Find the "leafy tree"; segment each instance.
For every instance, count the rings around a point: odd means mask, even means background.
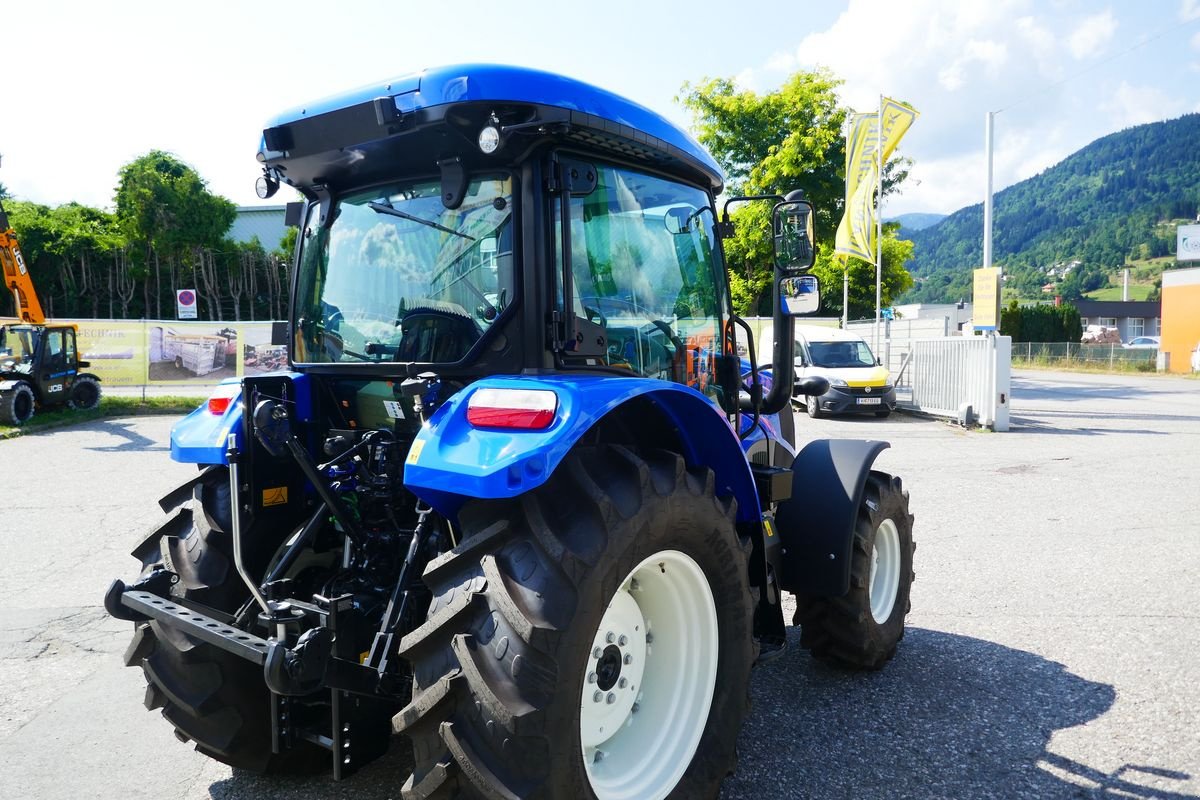
[[[833,253],[833,245],[819,245],[817,258],[813,270],[821,284],[822,314],[826,316],[842,315],[843,306],[843,272],[849,274],[849,320],[873,318],[875,309],[875,267],[873,263],[854,258],[847,259],[843,265],[842,259]],[[912,286],[913,280],[904,265],[912,256],[913,245],[911,241],[897,239],[898,223],[885,224],[882,245],[883,267],[881,275],[881,306],[889,306]]]
[[[0,183],[0,200],[7,200],[12,198],[6,186],[2,183]]]
[[[1076,307],[1068,303],[1056,306],[1041,303],[1030,306],[1021,306],[1014,298],[1001,312],[1001,334],[1011,336],[1014,342],[1079,342],[1082,335],[1081,317]]]
[[[204,298],[212,303],[221,293],[211,250],[218,247],[236,216],[236,208],[233,203],[208,191],[206,183],[193,168],[166,152],[154,150],[122,167],[115,196],[116,214],[128,239],[139,254],[141,263],[135,269],[142,280],[145,306],[161,319],[163,294],[161,269],[163,259],[167,262],[170,294],[177,288],[181,270],[190,267],[192,284],[204,284]],[[222,319],[220,302],[208,309],[210,316]],[[150,294],[151,274],[155,290]]]
[[[677,100],[692,114],[698,140],[710,151],[726,173],[730,195],[768,194],[785,195],[793,189],[802,188],[815,209],[815,229],[817,242],[831,242],[844,205],[845,144],[842,130],[848,111],[838,103],[836,92],[842,81],[824,69],[794,73],[775,91],[762,94],[738,87],[733,80],[724,78],[706,79],[697,84],[685,83]],[[723,243],[729,263],[734,307],[740,313],[764,312],[769,308],[772,277],[769,203],[758,202],[741,205],[731,214],[737,232]],[[907,177],[910,161],[896,157],[884,166],[885,196]],[[837,307],[841,307],[841,272],[837,276]],[[859,271],[851,270],[852,279],[857,280]],[[874,280],[871,276],[872,308]]]

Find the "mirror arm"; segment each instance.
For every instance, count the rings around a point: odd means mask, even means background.
[[[779,413],[790,403],[795,380],[794,357],[794,318],[786,314],[780,292],[776,289],[773,293],[774,297],[773,310],[773,328],[774,334],[771,389],[763,401],[760,413],[767,415]]]

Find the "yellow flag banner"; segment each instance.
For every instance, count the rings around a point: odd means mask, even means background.
[[[894,152],[900,141],[919,114],[910,106],[888,98],[882,98],[883,126],[881,138],[878,124],[879,114],[854,114],[851,120],[846,149],[846,193],[845,212],[838,228],[835,240],[835,253],[845,256],[852,256],[874,263],[876,250],[876,190],[879,179],[879,145],[882,137],[882,160],[886,161]]]
[[[869,261],[874,261],[874,191],[878,180],[877,149],[879,140],[876,114],[855,114],[851,119],[846,148],[846,198],[844,215],[839,224],[835,240],[835,252],[840,255],[852,256]]]

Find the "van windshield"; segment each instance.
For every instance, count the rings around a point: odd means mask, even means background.
[[[808,346],[814,366],[830,368],[865,367],[876,366],[876,361],[868,345],[862,341],[838,341],[834,342],[809,342]]]

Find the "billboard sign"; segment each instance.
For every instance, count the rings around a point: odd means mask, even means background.
[[[975,330],[995,331],[999,329],[1000,301],[1000,271],[998,267],[974,269],[973,299],[974,305],[973,326]]]
[[[1200,260],[1200,223],[1191,225],[1180,225],[1177,229],[1177,244],[1176,257],[1177,261],[1193,261]]]

